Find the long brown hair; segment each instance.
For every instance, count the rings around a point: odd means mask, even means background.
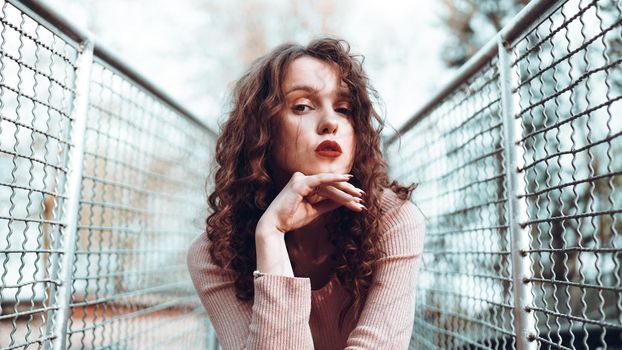
[[[380,133],[384,126],[384,121],[374,108],[372,100],[378,101],[378,95],[362,68],[362,57],[350,54],[349,44],[343,40],[323,38],[312,41],[307,47],[295,44],[283,44],[255,61],[234,87],[232,98],[232,110],[222,128],[216,144],[216,169],[213,193],[209,194],[209,205],[212,211],[206,221],[206,231],[211,244],[209,248],[212,259],[221,267],[233,270],[236,276],[235,285],[237,298],[250,302],[254,295],[252,271],[256,269],[255,228],[258,220],[278,193],[269,166],[269,159],[277,116],[284,104],[282,84],[289,63],[302,56],[308,56],[335,64],[342,79],[348,87],[352,96],[352,113],[357,147],[353,166],[351,183],[367,193],[366,200],[368,211],[362,215],[342,207],[329,213],[327,228],[331,243],[335,248],[336,276],[349,294],[349,301],[340,312],[339,327],[341,329],[348,311],[353,305],[357,319],[362,311],[372,279],[373,263],[386,253],[379,250],[380,202],[381,192],[388,187],[403,199],[408,199],[415,186],[401,186],[395,181],[389,182],[386,163],[380,151]]]

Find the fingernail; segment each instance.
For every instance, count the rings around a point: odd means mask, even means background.
[[[362,195],[365,196],[366,196],[366,194],[363,190],[359,190]]]
[[[354,176],[351,174],[346,174],[345,177],[347,177],[349,179],[353,178]]]
[[[361,210],[366,211],[368,210],[364,205],[360,204],[357,205],[359,206]]]

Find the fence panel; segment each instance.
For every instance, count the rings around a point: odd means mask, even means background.
[[[10,4],[3,2],[1,10],[2,27],[0,48],[2,55],[0,62],[0,197],[2,201],[0,208],[0,298],[1,302],[0,325],[0,346],[12,349],[49,342],[53,337],[54,319],[50,317],[58,307],[52,300],[57,286],[61,285],[59,264],[63,251],[62,242],[66,224],[62,211],[63,201],[67,200],[65,184],[68,171],[66,159],[71,146],[69,135],[73,121],[72,117],[78,54],[75,43],[44,27]]]
[[[37,11],[17,1],[2,2],[2,30],[0,80],[0,259],[0,349],[12,349],[36,347],[81,349],[86,348],[213,348],[215,341],[208,319],[194,291],[185,266],[185,253],[190,241],[201,231],[206,210],[205,183],[214,137],[212,132],[148,84],[96,46],[88,45],[88,37],[65,26],[55,26],[53,13]],[[76,221],[71,223],[68,189],[74,185],[69,180],[77,171],[80,191],[76,197]],[[84,116],[77,113],[80,96],[85,97]],[[80,150],[81,166],[69,166]],[[85,71],[90,78],[83,87],[78,82]],[[95,58],[82,67],[78,63],[94,54]],[[78,131],[80,118],[84,118],[85,128]]]
[[[622,343],[622,288],[620,267],[622,263],[622,124],[618,118],[622,113],[622,38],[620,1],[532,1],[523,12],[462,69],[457,77],[400,131],[401,137],[390,138],[386,144],[392,175],[403,181],[420,183],[413,198],[428,217],[428,233],[417,295],[417,313],[411,346],[416,349],[523,349],[527,348],[592,349],[619,348]],[[511,112],[509,121],[515,132],[507,139],[503,113]],[[526,247],[512,247],[512,242],[528,239]],[[512,79],[504,79],[502,70],[506,68]],[[517,193],[509,185],[518,179]],[[511,205],[516,205],[518,215],[512,215]],[[528,295],[516,295],[519,290],[528,291]],[[504,88],[510,93],[504,102]]]
[[[518,86],[515,92],[518,107],[515,115],[524,129],[518,143],[523,155],[518,171],[523,174],[527,218],[523,223],[531,239],[529,254],[533,263],[533,307],[539,331],[537,342],[544,347],[581,349],[614,348],[622,346],[622,287],[620,266],[622,262],[622,127],[622,88],[621,3],[617,1],[569,1],[555,11],[551,16],[544,18],[513,44],[515,73]]]
[[[419,184],[414,193],[415,201],[428,218],[424,260],[417,292],[418,305],[414,331],[415,349],[434,348],[445,349],[465,347],[476,344],[491,348],[514,347],[513,288],[510,251],[511,244],[505,212],[507,199],[505,195],[504,174],[501,101],[498,83],[499,76],[496,59],[489,63],[402,136],[401,149],[398,140],[389,147],[391,164],[403,164],[392,169],[392,175],[405,182],[415,181]]]

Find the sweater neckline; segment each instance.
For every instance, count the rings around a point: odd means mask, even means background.
[[[333,288],[329,288],[338,280],[336,273],[333,272],[330,279],[329,280],[326,284],[319,289],[315,290],[311,290],[313,296],[314,295],[318,295],[323,293]]]

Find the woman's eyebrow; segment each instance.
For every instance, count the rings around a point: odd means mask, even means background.
[[[288,95],[293,92],[298,91],[304,91],[310,93],[316,93],[319,91],[318,90],[310,86],[306,85],[296,85],[292,87],[284,94],[287,95]]]
[[[293,85],[285,94],[286,96],[290,94],[291,93],[298,91],[304,91],[313,94],[318,94],[319,90],[311,86],[307,85]],[[338,98],[348,99],[352,99],[352,95],[350,91],[347,89],[340,89],[337,93]]]
[[[342,99],[346,99],[351,100],[353,97],[351,93],[348,89],[343,89],[338,91],[337,96]]]

